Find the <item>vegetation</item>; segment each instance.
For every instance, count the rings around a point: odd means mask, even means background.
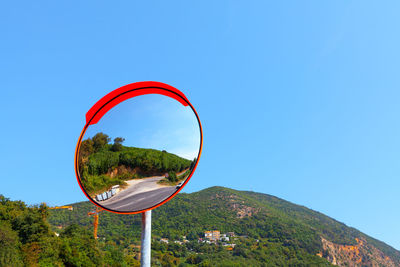
[[[27,207],[22,201],[11,201],[0,194],[0,266],[128,266],[129,259],[124,255],[118,246],[110,247],[104,244],[96,242],[91,232],[86,228],[72,223],[60,232],[59,237],[51,230],[50,226],[46,220],[49,214],[48,208],[43,204],[39,206]]]
[[[327,260],[316,255],[322,248],[320,237],[342,244],[352,244],[355,237],[362,238],[373,245],[394,261],[396,265],[400,265],[400,252],[381,242],[322,214],[272,196],[251,192],[236,191],[228,188],[214,187],[191,194],[180,193],[173,200],[154,210],[152,224],[152,266],[332,266]],[[89,201],[72,204],[74,210],[50,210],[44,205],[28,207],[21,201],[11,201],[0,195],[0,266],[139,266],[139,260],[141,220],[140,215],[121,215],[104,212],[100,214],[97,241],[93,236],[93,218],[86,215],[95,208]],[[235,232],[236,236],[228,242],[236,244],[230,251],[220,242],[213,244],[198,242],[198,238],[204,238],[204,231],[216,229],[222,233]],[[162,237],[170,240],[169,244],[159,241]],[[183,235],[188,240],[182,243],[173,241],[183,241]]]
[[[179,175],[173,171],[169,172],[167,176],[163,179],[158,182],[159,184],[172,185],[176,185],[180,182],[184,180],[190,175],[191,171],[190,169],[189,169]]]
[[[152,248],[153,266],[331,266],[326,260],[315,255],[322,251],[321,236],[335,243],[349,245],[354,244],[354,237],[364,238],[394,260],[400,266],[400,253],[389,246],[322,214],[269,195],[250,192],[245,192],[219,187],[213,187],[199,192],[188,194],[183,193],[179,194],[172,200],[153,211],[152,229],[153,239]],[[124,253],[125,257],[137,258],[138,247],[140,239],[141,221],[140,215],[121,215],[101,212],[98,233],[100,241],[106,243],[115,243]],[[92,219],[85,214],[93,209],[93,205],[89,202],[73,203],[74,211],[60,210],[53,210],[49,220],[56,230],[55,226],[61,226],[65,227],[73,223],[92,229]],[[221,233],[234,232],[239,237],[233,241],[237,245],[231,252],[220,244],[198,243],[198,238],[204,237],[204,231],[218,229]],[[172,241],[181,240],[183,235],[190,241],[181,245]],[[169,245],[159,241],[162,237],[170,240]],[[248,210],[244,217],[241,212]]]
[[[125,185],[124,181],[130,179],[156,175],[163,175],[166,173],[177,173],[194,166],[195,161],[191,161],[170,153],[153,149],[148,149],[123,146],[124,138],[120,137],[115,138],[113,144],[109,144],[110,140],[109,136],[103,133],[97,133],[96,135],[83,141],[80,148],[79,169],[81,181],[86,191],[90,194],[102,192],[114,185]]]

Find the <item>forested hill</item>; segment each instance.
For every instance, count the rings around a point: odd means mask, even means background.
[[[52,231],[47,219],[49,212],[48,207],[44,204],[37,206],[29,207],[21,201],[11,201],[0,194],[0,266],[12,267],[31,266],[124,266],[136,264],[138,260],[132,259],[129,263],[129,258],[125,258],[122,250],[117,246],[110,245],[103,242],[97,242],[93,236],[91,229],[72,224],[60,230],[58,236]],[[122,261],[125,265],[119,265]]]
[[[113,144],[110,143],[111,139],[108,135],[100,132],[92,137],[82,141],[80,148],[79,164],[80,180],[86,191],[90,194],[99,193],[109,189],[112,185],[125,185],[126,180],[164,174],[168,173],[173,176],[182,171],[193,167],[197,159],[189,160],[163,150],[130,147],[122,145],[125,139],[121,137],[116,137]]]
[[[194,193],[188,194],[182,193],[166,204],[153,211],[153,263],[157,266],[299,266],[328,266],[332,264],[342,266],[400,266],[400,252],[385,244],[320,213],[269,195],[254,192],[238,191],[221,187],[213,187]],[[140,215],[120,215],[102,212],[99,221],[98,242],[106,244],[116,244],[126,257],[137,258],[140,233]],[[90,230],[92,229],[93,218],[87,216],[87,213],[95,208],[89,201],[73,204],[75,210],[52,210],[49,220],[55,231],[76,223]],[[222,233],[233,232],[235,236],[228,241],[219,241],[215,243],[200,242],[206,230],[218,230]]]

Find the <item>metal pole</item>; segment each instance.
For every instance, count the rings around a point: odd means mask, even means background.
[[[151,210],[142,213],[142,225],[141,244],[141,267],[150,267],[151,265]]]

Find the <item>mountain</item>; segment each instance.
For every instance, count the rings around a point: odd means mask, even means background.
[[[152,228],[153,241],[152,254],[154,266],[330,266],[334,265],[345,266],[400,266],[400,252],[385,244],[359,231],[320,213],[270,195],[245,191],[239,191],[222,187],[212,187],[192,194],[180,193],[172,200],[153,211]],[[99,215],[98,243],[113,244],[121,249],[126,257],[137,259],[140,242],[141,215],[118,215],[104,211]],[[94,209],[94,205],[89,202],[72,203],[74,210],[52,210],[48,220],[56,232],[74,223],[91,230],[93,219],[86,214]],[[235,236],[225,243],[219,241],[215,243],[199,242],[199,238],[204,240],[204,231],[217,230],[223,233],[233,232]]]

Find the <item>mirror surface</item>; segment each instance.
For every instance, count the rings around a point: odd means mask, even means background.
[[[78,162],[80,184],[91,199],[104,208],[112,211],[123,212],[135,212],[149,209],[161,203],[180,189],[190,175],[196,163],[199,154],[201,137],[199,123],[195,114],[190,106],[185,106],[173,99],[159,94],[150,94],[136,97],[126,100],[109,110],[100,120],[97,124],[91,125],[86,129],[80,146]]]

